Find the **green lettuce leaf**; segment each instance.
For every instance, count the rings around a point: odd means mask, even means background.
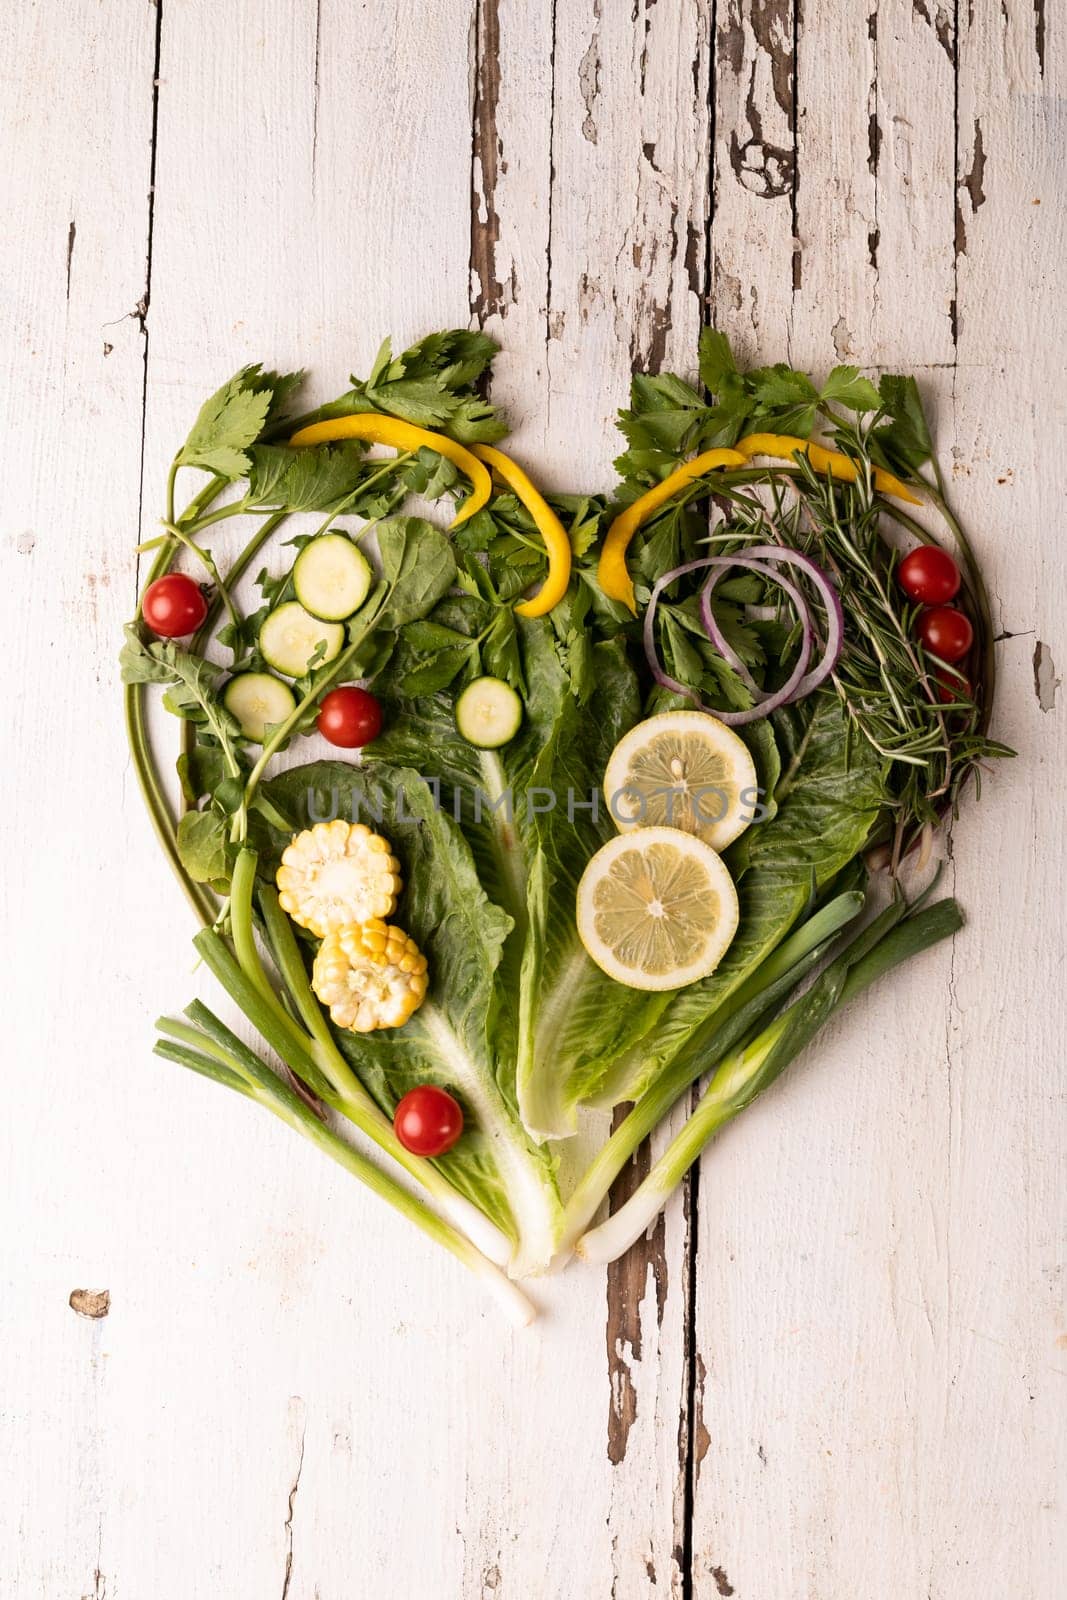
[[[389,703],[386,733],[363,753],[369,767],[383,760],[412,766],[437,785],[441,806],[460,821],[487,894],[510,915],[513,927],[502,954],[501,972],[516,1055],[517,1098],[525,1124],[536,1138],[563,1137],[574,1131],[577,1105],[632,1034],[643,1030],[655,1000],[609,979],[587,956],[576,932],[575,903],[578,881],[591,855],[615,832],[600,787],[610,750],[641,714],[637,683],[620,640],[594,644],[576,696],[566,637],[559,645],[548,620],[522,624],[504,656],[491,662],[501,674],[520,677],[525,685],[524,720],[517,737],[499,750],[478,751],[456,733],[450,695]],[[437,638],[421,625],[414,638],[429,647]]]
[[[265,785],[269,800],[304,825],[334,814],[382,826],[401,862],[405,887],[395,920],[413,936],[428,958],[430,985],[426,1001],[404,1027],[361,1036],[337,1029],[337,1041],[365,1086],[390,1115],[404,1092],[419,1083],[434,1082],[455,1095],[468,1115],[468,1134],[441,1164],[456,1187],[517,1239],[516,1273],[545,1268],[554,1251],[561,1218],[552,1160],[528,1139],[517,1114],[514,1071],[515,1047],[512,1013],[500,972],[504,944],[513,926],[509,915],[486,896],[469,846],[454,818],[441,808],[419,769],[377,762],[365,770],[342,762],[322,762],[295,769]]]

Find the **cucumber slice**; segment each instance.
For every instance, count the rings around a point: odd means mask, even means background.
[[[226,684],[222,697],[224,706],[239,722],[243,736],[257,743],[262,743],[267,726],[282,723],[295,710],[296,702],[290,687],[268,673],[246,672],[235,676]]]
[[[512,739],[519,729],[523,713],[521,699],[508,684],[498,678],[486,676],[475,680],[464,689],[456,702],[455,717],[457,728],[463,738],[476,747],[486,749],[498,748]]]
[[[372,570],[366,558],[348,537],[339,533],[327,533],[312,540],[300,551],[293,568],[293,582],[297,599],[312,616],[330,621],[341,621],[352,615],[365,601],[372,583]]]
[[[333,660],[340,652],[345,642],[345,629],[341,623],[324,621],[310,615],[299,602],[291,601],[281,605],[267,617],[260,630],[258,641],[260,653],[269,665],[287,677],[300,678],[307,672],[312,659],[319,650],[315,665],[320,665]]]

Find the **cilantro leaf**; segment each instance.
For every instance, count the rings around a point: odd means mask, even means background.
[[[277,375],[263,373],[259,364],[243,368],[203,404],[178,458],[180,464],[214,472],[231,480],[243,477],[252,465],[247,450],[261,434],[270,415],[275,392],[270,383]],[[294,387],[295,374],[278,382],[288,386],[286,394]]]
[[[367,409],[367,405],[420,426],[443,430],[462,442],[490,442],[505,436],[507,429],[492,407],[472,387],[487,370],[499,345],[480,331],[455,329],[429,335],[394,359],[388,339],[381,346],[367,382],[353,378],[353,397],[363,401],[352,409]]]
[[[699,341],[699,371],[702,384],[712,394],[718,396],[722,387],[737,376],[737,367],[727,336],[712,327],[706,327],[701,330]]]
[[[869,380],[861,376],[857,367],[848,365],[838,365],[831,371],[820,393],[820,400],[825,403],[836,402],[854,411],[862,412],[878,410],[882,403],[878,390]]]
[[[757,403],[762,409],[772,410],[782,407],[806,403],[818,399],[818,392],[807,374],[794,370],[784,363],[778,363],[772,366],[753,370],[747,374],[747,382],[751,387]]]
[[[365,472],[364,446],[356,442],[310,448],[260,444],[250,447],[249,498],[255,506],[284,508],[291,511],[323,511],[331,509],[352,496]]]

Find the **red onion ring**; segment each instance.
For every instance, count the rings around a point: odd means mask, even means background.
[[[839,596],[827,574],[807,554],[779,545],[750,546],[741,554],[708,557],[686,563],[661,575],[654,583],[643,621],[643,643],[650,670],[657,684],[705,708],[697,692],[671,677],[661,665],[656,647],[654,619],[662,591],[679,578],[700,570],[710,572],[700,596],[701,619],[711,644],[735,670],[757,702],[745,711],[712,710],[714,715],[727,725],[740,727],[813,692],[829,677],[839,658],[843,641],[844,618]],[[761,691],[719,628],[711,606],[711,596],[720,578],[732,567],[740,567],[769,578],[785,591],[795,608],[802,630],[801,654],[787,681],[771,695]],[[808,603],[801,591],[776,569],[783,564],[799,567],[814,585],[826,610],[826,637],[818,663],[808,670],[814,632]]]
[[[729,558],[729,566],[738,566],[767,578],[778,585],[792,601],[802,628],[801,652],[790,678],[776,693],[785,695],[787,700],[797,693],[807,671],[814,632],[811,616],[806,599],[798,588],[778,573],[770,563],[743,555]],[[715,648],[733,668],[759,704],[772,697],[759,687],[717,623],[711,605],[711,596],[719,581],[729,569],[725,563],[711,572],[700,593],[700,612],[705,631]]]

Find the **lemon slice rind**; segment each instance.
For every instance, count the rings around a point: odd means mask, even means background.
[[[627,987],[655,991],[678,989],[711,975],[733,940],[740,915],[735,884],[717,852],[694,836],[670,827],[649,827],[616,836],[590,859],[577,889],[576,919],[579,936],[590,958],[610,977]]]
[[[680,710],[662,713],[638,723],[615,746],[605,770],[603,790],[613,820],[620,834],[652,826],[669,826],[699,838],[720,853],[750,825],[758,795],[757,772],[750,752],[740,736],[708,712]]]

